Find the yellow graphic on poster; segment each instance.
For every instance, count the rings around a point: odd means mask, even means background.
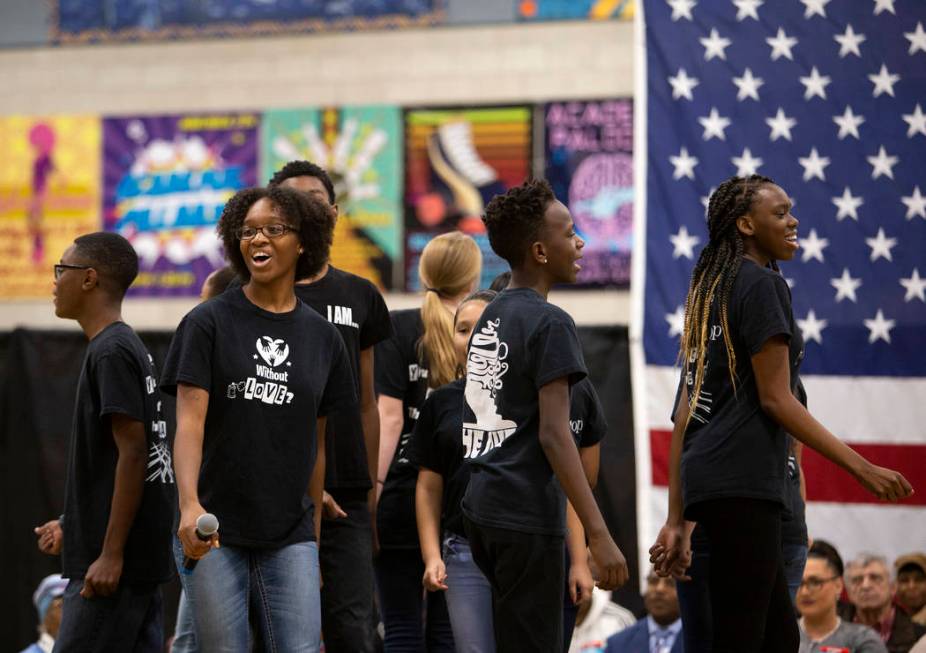
[[[0,299],[50,298],[53,281],[53,266],[78,235],[101,230],[100,188],[101,124],[99,118],[90,116],[37,117],[13,116],[0,119],[0,146],[4,155],[0,159],[0,228],[4,237],[0,241]]]

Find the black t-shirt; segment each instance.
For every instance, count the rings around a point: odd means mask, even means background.
[[[464,461],[464,450],[461,439],[462,419],[462,409],[465,381],[461,378],[433,391],[424,403],[408,446],[408,459],[415,468],[426,468],[441,475],[444,480],[441,522],[441,529],[465,538],[460,504],[469,480],[469,464]]]
[[[246,547],[272,548],[314,539],[313,503],[307,492],[317,450],[316,418],[356,405],[356,393],[344,342],[335,328],[299,299],[291,312],[271,313],[252,304],[238,287],[195,307],[181,322],[172,341],[165,365],[163,388],[174,395],[180,382],[209,390],[198,491],[201,505],[219,518],[222,543]]]
[[[506,289],[487,306],[475,328],[469,344],[462,435],[465,455],[472,465],[470,480],[463,502],[463,511],[469,519],[480,525],[542,534],[563,535],[565,531],[565,497],[539,441],[539,389],[552,381],[566,377],[572,385],[587,375],[574,323],[568,314],[549,303],[531,288]]]
[[[176,500],[170,442],[162,415],[157,373],[152,358],[133,330],[124,323],[115,321],[91,340],[83,364],[77,388],[73,425],[69,449],[63,532],[62,572],[68,578],[81,578],[100,555],[110,515],[118,454],[112,431],[111,415],[122,415],[142,423],[146,432],[148,459],[142,498],[125,543],[122,578],[126,582],[163,582],[171,577],[170,545],[174,507]]]
[[[380,496],[377,512],[377,527],[380,546],[384,548],[417,548],[419,544],[415,514],[415,488],[418,470],[410,463],[406,454],[408,442],[428,392],[428,370],[426,361],[419,357],[418,343],[423,333],[423,325],[418,308],[390,312],[394,335],[375,347],[375,376],[377,393],[402,400],[404,421],[399,441]]]
[[[295,293],[305,303],[336,326],[344,341],[354,378],[356,394],[360,398],[360,352],[388,338],[392,331],[388,310],[381,294],[370,281],[330,266],[325,276],[310,284],[296,284]],[[328,416],[326,428],[326,468],[325,489],[335,494],[340,490],[369,490],[372,486],[367,465],[367,456],[360,411],[336,411]]]
[[[572,386],[570,394],[570,429],[579,448],[585,448],[593,446],[601,441],[607,433],[607,424],[599,398],[595,389],[589,378],[585,377]]]
[[[783,514],[781,536],[782,542],[788,544],[808,544],[808,534],[805,516],[805,503],[800,493],[800,469],[796,458],[792,451],[795,443],[793,437],[789,436],[789,452],[787,460],[785,495],[788,508]],[[806,408],[807,402],[806,390],[798,378],[794,384],[794,394]]]
[[[751,358],[772,337],[782,335],[788,337],[791,379],[796,379],[803,352],[803,340],[793,318],[789,288],[780,274],[744,258],[731,290],[728,306],[729,334],[736,357],[736,392],[731,382],[718,305],[715,301],[710,311],[709,326],[710,331],[704,381],[690,418],[684,441],[681,463],[681,476],[686,518],[698,520],[692,511],[698,502],[727,497],[741,497],[770,500],[785,506],[784,487],[788,442],[784,430],[761,409]],[[689,362],[685,368],[689,397],[693,394],[695,363]]]

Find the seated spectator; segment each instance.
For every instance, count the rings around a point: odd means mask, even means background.
[[[894,587],[886,560],[882,557],[864,553],[846,566],[845,577],[849,599],[852,605],[848,614],[852,621],[872,627],[880,636],[889,653],[908,653],[912,647],[926,632],[926,628],[913,622],[906,612],[896,608],[892,601]]]
[[[612,592],[594,587],[590,600],[579,604],[573,636],[567,653],[596,653],[602,650],[608,637],[621,630],[635,623],[636,619],[630,611],[611,601]]]
[[[864,625],[844,621],[837,615],[837,601],[843,589],[843,581],[836,564],[822,552],[811,549],[803,573],[803,578],[798,590],[796,602],[799,613],[800,641],[799,653],[819,653],[823,651],[842,651],[848,653],[886,653],[886,648],[875,631]]]
[[[38,629],[39,637],[37,641],[25,649],[20,653],[51,653],[60,626],[61,616],[62,597],[68,581],[59,574],[52,574],[43,579],[33,595],[33,602],[37,610],[39,624]]]
[[[920,625],[926,625],[926,554],[920,553],[911,553],[900,557],[895,561],[896,585],[896,601],[904,609],[914,622]]]
[[[605,648],[606,653],[684,653],[682,630],[675,580],[671,578],[661,578],[650,570],[644,595],[644,603],[648,614],[646,618],[610,637]]]

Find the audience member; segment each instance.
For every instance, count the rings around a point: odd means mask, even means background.
[[[51,653],[60,625],[63,599],[62,598],[68,581],[59,574],[52,574],[43,579],[33,594],[33,601],[38,614],[38,639],[20,653]]]
[[[852,621],[870,626],[879,634],[889,653],[907,653],[916,641],[926,633],[926,628],[913,622],[904,610],[898,610],[892,602],[894,584],[891,580],[889,569],[886,561],[883,557],[869,554],[863,554],[847,564],[845,574],[848,594],[852,607],[848,613]]]
[[[914,622],[920,625],[926,625],[926,554],[920,553],[912,553],[901,556],[895,561],[896,587],[896,601],[904,609]]]
[[[576,623],[567,653],[590,653],[603,650],[607,639],[614,634],[631,626],[637,621],[631,612],[612,601],[612,592],[594,587],[590,599],[579,604],[576,616]]]
[[[648,614],[646,618],[607,639],[606,653],[684,653],[684,638],[681,633],[682,629],[676,585],[676,581],[672,577],[660,578],[652,569],[647,578],[647,586],[644,595],[644,604]]]
[[[886,649],[876,632],[864,625],[844,621],[837,615],[837,603],[844,586],[839,567],[825,553],[811,549],[804,569],[802,581],[798,589],[796,603],[801,616],[799,623],[800,631],[800,644],[799,653],[816,653],[836,650],[851,653],[885,653]]]

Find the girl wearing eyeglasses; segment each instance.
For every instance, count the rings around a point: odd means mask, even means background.
[[[245,283],[195,307],[181,322],[172,341],[165,366],[163,389],[177,395],[177,427],[174,456],[180,510],[174,552],[179,570],[186,559],[199,560],[196,568],[180,577],[194,618],[197,647],[210,652],[249,650],[249,609],[258,611],[254,620],[262,640],[283,651],[318,652],[321,633],[317,544],[324,473],[324,416],[335,410],[347,409],[357,401],[344,345],[334,326],[294,296],[294,280],[314,275],[328,258],[334,220],[329,208],[301,193],[281,188],[240,190],[227,204],[217,227],[230,264]],[[221,533],[204,542],[196,534],[196,519],[208,511],[218,518]]]

